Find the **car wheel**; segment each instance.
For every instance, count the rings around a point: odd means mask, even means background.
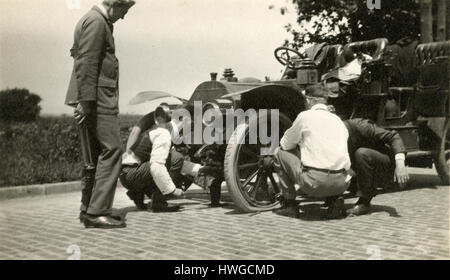
[[[433,154],[433,160],[438,174],[443,184],[450,185],[450,151],[449,149],[450,145],[449,141],[448,132],[450,124],[450,118],[446,117],[444,122],[439,148],[437,152]]]
[[[261,148],[270,147],[270,143],[262,146],[259,136],[255,144],[249,144],[249,133],[251,127],[257,126],[259,131],[258,120],[262,117],[266,117],[267,123],[271,124],[271,117],[270,113],[263,113],[267,116],[258,115],[258,118],[252,119],[245,123],[239,124],[230,139],[233,139],[233,143],[228,144],[225,155],[224,168],[224,172],[225,178],[229,192],[237,208],[244,212],[250,212],[267,211],[275,209],[279,207],[279,202],[277,198],[280,193],[280,187],[278,177],[273,168],[272,156],[262,153]],[[281,138],[286,130],[293,124],[287,116],[280,112],[279,115],[279,137]]]

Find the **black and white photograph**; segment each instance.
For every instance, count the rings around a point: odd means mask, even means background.
[[[256,276],[260,279],[282,279],[278,261],[318,260],[450,260],[450,0],[0,0],[0,260],[123,260],[174,261],[160,263],[170,279],[194,279]]]

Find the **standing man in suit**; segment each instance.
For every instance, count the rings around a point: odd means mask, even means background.
[[[393,181],[398,183],[402,189],[408,181],[409,177],[405,164],[405,158],[406,152],[404,144],[398,132],[394,131],[390,131],[377,126],[370,120],[357,118],[344,121],[349,133],[348,148],[352,165],[352,169],[356,171],[356,179],[359,199],[354,207],[348,210],[347,214],[352,216],[368,214],[370,211],[370,203],[376,192],[376,188],[385,184],[389,184]]]
[[[115,55],[115,47],[113,35],[113,24],[119,20],[124,18],[130,8],[136,3],[132,0],[103,0],[101,4],[94,6],[76,25],[71,55],[74,59],[74,65],[65,104],[75,107],[75,118],[85,131],[82,146],[83,150],[88,150],[92,161],[84,171],[81,212],[80,217],[86,228],[111,228],[126,227],[125,222],[112,218],[111,211],[118,177],[120,173],[122,148],[118,115],[119,81],[119,62]]]

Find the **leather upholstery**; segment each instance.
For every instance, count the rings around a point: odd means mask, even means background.
[[[416,51],[416,55],[418,59],[418,63],[419,65],[430,64],[434,62],[433,60],[437,57],[440,57],[445,56],[450,57],[450,39],[449,41],[435,42],[431,43],[427,43],[418,45]]]
[[[332,45],[326,46],[323,50],[325,56],[320,62],[317,66],[318,66],[319,76],[320,77],[324,74],[338,67],[342,66],[340,63],[341,59],[342,47],[342,45],[338,44],[336,45]]]
[[[447,116],[450,112],[448,107],[449,91],[449,72],[450,46],[450,41],[443,41],[441,42],[427,43],[418,45],[416,51],[418,63],[418,71],[417,92],[414,99],[416,111],[421,115],[427,117],[440,117]]]
[[[340,67],[340,55],[342,52],[342,45],[338,44],[334,45],[330,45],[329,48],[327,55],[326,61],[326,65],[327,69],[333,69],[337,67]]]
[[[375,39],[366,41],[361,41],[349,43],[344,46],[343,55],[347,63],[351,61],[357,54],[362,53],[369,55],[375,60],[380,58],[386,48],[388,44],[388,39],[384,38]]]

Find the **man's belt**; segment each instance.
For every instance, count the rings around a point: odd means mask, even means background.
[[[345,171],[345,169],[334,170],[324,169],[303,165],[302,168],[307,171],[308,170],[313,170],[317,171],[331,174],[335,174],[344,173]]]
[[[139,163],[123,163],[122,166],[122,168],[134,168],[139,166],[141,164]]]

